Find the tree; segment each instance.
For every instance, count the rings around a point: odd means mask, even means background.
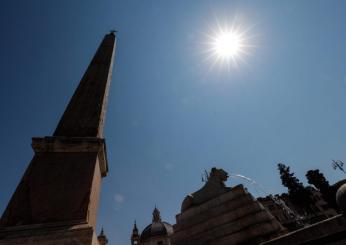
[[[287,187],[289,192],[295,192],[305,187],[303,185],[301,182],[298,181],[300,180],[293,175],[295,174],[290,172],[290,167],[282,163],[280,163],[278,164],[278,168],[280,175],[280,176],[282,183],[285,187]]]
[[[313,185],[319,190],[322,192],[323,191],[327,191],[330,187],[329,183],[324,176],[318,169],[314,170],[309,170],[306,174],[307,179],[309,184]]]
[[[295,177],[293,171],[291,174],[290,167],[282,163],[278,163],[278,168],[280,175],[281,181],[284,186],[288,188],[288,195],[291,202],[301,207],[308,212],[312,212],[310,206],[313,202],[311,194],[309,190],[305,188],[303,184],[299,181],[299,179]]]
[[[307,171],[306,176],[309,184],[313,185],[319,190],[322,195],[323,199],[327,202],[329,207],[336,209],[337,209],[336,198],[335,199],[336,193],[336,189],[329,185],[329,183],[321,172],[317,169],[315,170],[311,170]]]

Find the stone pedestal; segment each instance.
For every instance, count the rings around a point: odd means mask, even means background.
[[[0,244],[26,244],[30,242],[34,244],[81,244],[85,245],[96,244],[94,229],[96,225],[97,209],[102,176],[106,176],[107,168],[104,140],[94,137],[47,137],[43,138],[34,138],[32,145],[35,151],[35,155],[17,188],[0,220]]]
[[[176,216],[176,225],[174,225],[174,234],[172,239],[174,245],[188,245],[195,244],[202,245],[206,244],[211,245],[254,244],[258,244],[285,232],[284,229],[276,219],[255,199],[246,191],[242,185],[238,185],[229,191],[214,198],[202,204],[189,208]]]
[[[26,226],[18,226],[14,228],[0,229],[0,245],[23,245],[21,244],[30,245],[55,245],[59,244],[78,245],[99,245],[96,235],[92,227],[86,224],[79,224],[71,225],[54,223],[56,224],[46,224]]]

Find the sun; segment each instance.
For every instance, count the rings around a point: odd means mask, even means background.
[[[210,45],[209,51],[214,58],[216,63],[227,64],[228,66],[233,65],[237,65],[239,61],[243,58],[246,53],[246,47],[247,47],[245,34],[234,28],[228,29],[221,29],[221,27],[218,31],[213,33],[210,37],[209,45]]]
[[[240,34],[233,31],[229,31],[227,32],[223,32],[217,35],[214,39],[212,44],[213,48],[213,50],[218,57],[218,58],[225,59],[234,58],[241,53],[243,47],[242,46],[242,39]]]
[[[218,67],[223,68],[225,67],[229,69],[233,67],[238,68],[240,64],[247,63],[245,61],[251,52],[254,45],[250,45],[253,41],[249,35],[251,28],[247,28],[244,24],[239,23],[239,21],[226,21],[222,24],[220,21],[216,21],[216,24],[210,26],[209,30],[206,34],[205,44],[208,45],[202,50],[207,53],[206,60],[211,63],[210,68]]]

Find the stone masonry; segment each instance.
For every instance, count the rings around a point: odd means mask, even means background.
[[[99,245],[95,233],[98,204],[102,177],[106,176],[108,169],[105,141],[103,137],[103,130],[108,92],[110,83],[116,40],[114,33],[106,35],[91,62],[58,125],[53,136],[32,139],[32,144],[35,154],[11,199],[0,220],[0,245],[29,244],[66,244]]]
[[[174,233],[172,239],[173,245],[188,245],[195,244],[202,245],[206,244],[211,245],[254,244],[259,244],[262,242],[278,236],[286,232],[279,222],[254,198],[248,193],[242,185],[231,188],[220,185],[218,188],[223,188],[225,192],[219,191],[219,195],[196,205],[186,207],[186,201],[183,202],[182,212],[176,216],[176,225],[174,225]],[[198,192],[200,200],[203,199],[203,192]],[[206,184],[212,180],[211,176]],[[212,185],[217,186],[216,182]],[[190,198],[193,198],[193,193]]]

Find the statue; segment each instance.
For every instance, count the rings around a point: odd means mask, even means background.
[[[190,207],[199,205],[212,199],[231,190],[231,188],[230,187],[226,187],[225,182],[227,181],[228,177],[228,173],[222,169],[218,169],[214,167],[213,167],[209,175],[207,178],[205,185],[199,190],[185,197],[182,204],[181,211],[182,212],[183,212],[190,208]]]

